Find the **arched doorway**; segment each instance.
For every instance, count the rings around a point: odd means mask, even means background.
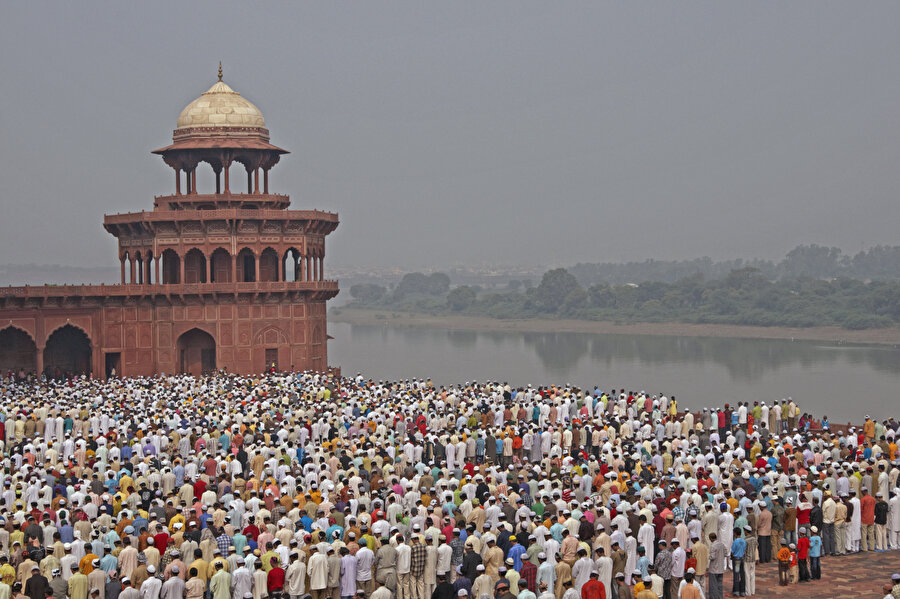
[[[197,328],[193,328],[183,334],[178,338],[176,346],[180,372],[187,373],[197,376],[216,370],[216,346],[214,338],[208,333]]]
[[[256,258],[252,251],[248,248],[244,248],[238,253],[236,266],[237,274],[237,282],[256,282]]]
[[[18,373],[23,370],[26,374],[34,373],[36,369],[37,348],[32,338],[23,330],[10,326],[0,331],[0,374],[4,375],[9,372]]]
[[[206,283],[206,277],[207,265],[205,256],[199,249],[193,248],[184,256],[184,283],[190,284],[195,283]]]
[[[81,329],[71,325],[66,325],[52,332],[46,343],[44,351],[44,364],[45,370],[51,377],[60,377],[74,375],[91,374],[91,361],[92,355],[91,342],[87,334]]]
[[[181,267],[180,263],[180,259],[177,253],[171,249],[166,249],[162,254],[162,279],[163,284],[176,284],[180,282],[180,271]]]
[[[291,247],[285,253],[283,261],[283,271],[284,275],[283,280],[286,281],[296,282],[302,280],[301,271],[301,261],[303,260],[298,249]]]
[[[261,252],[259,263],[259,281],[264,282],[275,282],[279,280],[279,263],[278,254],[270,247]]]
[[[232,274],[232,262],[231,255],[223,248],[218,248],[210,255],[211,264],[210,273],[212,277],[212,282],[218,283],[231,282]]]

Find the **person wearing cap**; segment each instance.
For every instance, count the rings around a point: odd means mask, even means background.
[[[821,566],[822,544],[822,540],[820,536],[818,527],[812,526],[809,532],[809,547],[808,551],[810,574],[810,580],[821,580]]]
[[[893,573],[891,577],[891,582],[889,583],[890,589],[889,593],[886,597],[893,599],[900,596],[900,573]]]
[[[31,567],[31,572],[24,585],[23,592],[31,599],[46,599],[48,595],[52,592],[49,581],[40,571],[40,567],[36,564]]]
[[[182,577],[187,575],[183,572],[179,566],[170,564],[167,568],[168,573],[167,578],[163,584],[160,591],[159,599],[184,599],[185,581]]]
[[[849,493],[850,498],[847,503],[848,507],[848,515],[850,519],[848,528],[846,532],[849,538],[848,552],[855,553],[859,552],[861,548],[862,534],[862,523],[861,502],[858,496],[858,488],[851,487]],[[859,479],[854,475],[849,478],[858,485]]]
[[[213,599],[231,599],[233,587],[231,574],[226,570],[223,562],[215,565],[215,572],[210,579],[209,584],[209,589]],[[234,590],[238,592],[242,590],[247,593],[246,585],[242,586],[235,585]]]
[[[162,579],[157,574],[157,569],[152,565],[147,565],[147,571],[149,576],[141,585],[139,590],[141,599],[159,599],[163,583]]]
[[[625,572],[619,572],[615,574],[614,581],[614,593],[613,597],[616,599],[632,599],[632,594],[626,582]]]
[[[232,597],[241,597],[248,592],[252,592],[253,586],[253,575],[247,565],[247,561],[242,555],[237,555],[234,560],[235,566],[233,570],[229,571],[224,563],[218,563],[213,567],[211,572],[214,576],[220,569],[224,570],[230,574],[230,585]],[[302,588],[296,592],[298,597],[304,593]],[[305,564],[298,560],[303,568],[304,578],[305,576]]]
[[[742,530],[736,527],[733,531],[733,539],[730,552],[733,576],[732,595],[740,597],[746,595],[746,584],[744,566],[744,558],[746,551],[746,542],[742,535]]]
[[[861,537],[860,548],[861,551],[876,551],[875,537],[875,512],[876,500],[870,493],[866,486],[862,485],[860,491],[861,496],[859,500],[860,504]]]
[[[98,588],[102,599],[105,594],[105,585],[107,577],[107,573],[102,569],[100,567],[100,560],[95,558],[91,563],[91,570],[87,575],[89,588]]]
[[[68,582],[62,578],[62,570],[58,567],[51,570],[51,579],[49,583],[53,599],[67,599],[68,589]]]
[[[888,538],[887,529],[890,507],[883,492],[879,489],[875,494],[874,518],[875,538],[875,551],[884,551],[888,549]]]
[[[483,595],[493,597],[494,583],[490,576],[486,572],[485,566],[482,564],[478,564],[476,568],[477,575],[472,583],[472,597],[480,597]]]
[[[328,561],[327,554],[319,549],[319,545],[312,545],[310,548],[310,554],[307,563],[307,569],[309,584],[309,591],[311,592],[313,599],[325,599],[328,582]],[[394,576],[391,580],[383,579],[378,581],[387,586],[392,585],[396,590],[395,561],[391,563],[391,568]],[[386,542],[380,551],[387,549],[395,556],[397,551]],[[391,585],[387,585],[388,581]]]
[[[727,550],[723,542],[718,538],[717,533],[714,532],[709,535],[710,540],[708,578],[708,595],[709,599],[723,599],[723,579],[726,568]]]
[[[139,590],[135,588],[132,579],[128,577],[122,577],[121,582],[122,587],[119,595],[119,599],[139,599],[140,595]]]
[[[284,589],[285,575],[285,571],[281,568],[279,559],[276,555],[271,558],[271,567],[267,574],[266,583],[267,592],[269,599],[281,599]],[[353,592],[349,596],[355,595],[355,572],[352,580]],[[346,551],[346,547],[341,549]]]
[[[834,529],[834,551],[833,555],[845,555],[848,543],[848,538],[849,522],[847,521],[848,513],[848,505],[844,497],[838,496],[835,500]]]

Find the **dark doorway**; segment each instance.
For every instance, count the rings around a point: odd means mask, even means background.
[[[0,331],[0,374],[4,375],[9,372],[31,374],[35,372],[36,366],[37,349],[35,343],[29,335],[20,329],[13,327],[8,327]]]
[[[197,376],[216,371],[215,341],[211,335],[199,329],[194,328],[181,335],[178,340],[176,348],[178,353],[180,372],[187,373]]]
[[[106,378],[121,376],[121,352],[109,352],[105,354],[105,374]]]
[[[249,249],[245,248],[238,253],[237,258],[238,282],[256,282],[256,259],[254,255]]]
[[[266,371],[278,372],[278,348],[267,348],[265,351],[265,367]]]
[[[179,257],[175,251],[171,249],[166,249],[162,255],[162,279],[164,284],[175,284],[180,283],[180,270],[181,266]]]
[[[92,353],[90,340],[86,333],[80,329],[71,325],[65,325],[52,333],[47,342],[44,351],[44,361],[45,371],[54,377],[74,375],[85,375],[91,373],[91,359]]]

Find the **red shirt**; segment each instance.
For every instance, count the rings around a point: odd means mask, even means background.
[[[807,559],[808,555],[810,542],[808,537],[800,537],[797,543],[797,558],[802,560]]]
[[[860,499],[861,524],[866,525],[874,525],[875,521],[874,511],[876,502],[874,497],[867,494]]]
[[[276,566],[269,571],[267,577],[267,588],[270,593],[273,591],[283,589],[285,577],[285,572],[281,567]]]
[[[193,486],[195,499],[199,501],[201,497],[206,490],[207,486],[207,483],[201,480],[196,481]]]
[[[606,599],[605,589],[603,583],[596,579],[591,579],[582,586],[581,595],[582,599]]]

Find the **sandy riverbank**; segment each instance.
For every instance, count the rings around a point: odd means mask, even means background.
[[[621,324],[613,322],[584,321],[560,319],[500,319],[455,315],[434,316],[425,314],[391,311],[338,308],[329,312],[329,319],[334,322],[362,325],[377,325],[397,327],[420,327],[471,330],[535,332],[580,332],[605,334],[654,335],[770,339],[788,339],[871,344],[900,345],[900,328],[872,329],[854,331],[836,327],[819,327],[801,328],[679,323],[641,323]]]

